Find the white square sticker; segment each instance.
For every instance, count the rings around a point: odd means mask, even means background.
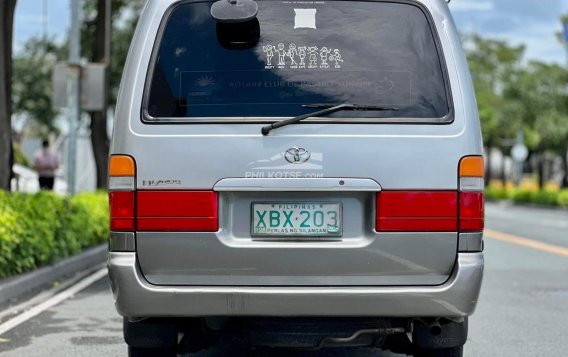
[[[294,9],[295,15],[295,22],[294,29],[301,28],[309,28],[316,29],[316,19],[315,17],[316,13],[316,9]]]

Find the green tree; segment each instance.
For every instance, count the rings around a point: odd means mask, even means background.
[[[13,86],[13,94],[14,111],[25,116],[41,135],[51,132],[56,131],[54,120],[58,113],[56,109],[52,108],[51,102],[53,93],[51,76],[54,64],[58,61],[65,61],[67,57],[67,45],[58,46],[51,41],[44,42],[38,39],[31,39],[25,46],[24,51],[15,58],[14,67],[15,74]],[[110,71],[108,76],[109,90],[108,106],[114,106],[124,64],[143,1],[111,0],[113,26]],[[104,25],[105,9],[105,0],[86,0],[84,4],[84,15],[82,29],[82,56],[93,62],[106,63],[104,47],[105,29]],[[107,111],[90,113],[91,140],[97,169],[97,187],[104,187],[106,183],[109,140],[107,133]]]
[[[111,0],[111,22],[113,23],[112,32],[110,67],[107,71],[107,96],[106,100],[108,105],[114,105],[128,48],[140,12],[144,1]],[[103,63],[107,62],[105,47],[106,30],[105,26],[106,8],[106,0],[89,0],[85,2],[84,11],[85,19],[82,30],[82,44],[83,54],[89,61]],[[107,134],[107,110],[103,111],[90,112],[90,121],[91,141],[97,170],[97,187],[102,188],[106,187],[109,145],[109,138]]]
[[[24,116],[26,123],[31,124],[39,136],[44,137],[53,132],[58,132],[54,122],[58,114],[58,110],[52,106],[52,100],[53,93],[52,84],[52,72],[57,61],[62,59],[63,54],[61,48],[51,41],[47,41],[40,39],[32,38],[25,45],[23,51],[17,54],[14,58],[13,70],[14,74],[14,79],[12,85],[13,96],[12,94],[13,111]]]
[[[568,169],[566,159],[566,152],[568,148],[568,97],[566,91],[566,85],[568,77],[567,71],[559,65],[549,64],[534,61],[529,63],[525,71],[519,76],[515,80],[508,89],[506,94],[510,97],[516,99],[518,103],[522,103],[522,109],[520,113],[524,127],[528,145],[538,160],[538,168],[539,186],[543,188],[545,179],[544,167],[547,154],[549,153],[563,158],[564,177]],[[566,176],[563,180],[566,187]]]
[[[564,173],[562,181],[562,187],[568,188],[568,137],[566,137],[564,141],[564,150],[560,153],[562,160]],[[568,34],[564,33],[565,34],[558,34],[559,39],[565,48],[568,54]],[[564,27],[568,26],[568,14],[562,16],[560,20]],[[568,96],[565,96],[564,100],[564,104],[566,111],[564,112],[568,112]],[[565,81],[568,87],[568,73],[565,78]]]
[[[524,131],[527,145],[537,160],[539,183],[542,188],[545,178],[544,168],[547,154],[563,157],[564,172],[568,172],[568,165],[565,154],[568,147],[568,126],[566,88],[568,75],[562,67],[533,61],[524,66],[522,60],[524,52],[524,46],[509,46],[507,42],[482,38],[475,35],[468,38],[468,58],[475,85],[485,146],[489,152],[494,148],[498,148],[506,155],[510,145],[510,141],[520,129]],[[503,181],[506,180],[504,167],[501,171]],[[487,182],[492,178],[486,173]],[[568,179],[564,177],[564,186]],[[487,166],[491,166],[490,160]]]
[[[525,50],[524,46],[511,46],[504,41],[485,39],[477,35],[472,35],[465,38],[469,65],[471,70],[477,98],[481,124],[486,152],[490,153],[494,148],[500,148],[502,152],[506,152],[507,148],[503,141],[513,138],[522,126],[519,114],[523,107],[515,99],[504,94],[516,77],[518,77],[521,70],[521,61]],[[488,161],[486,167],[486,182],[491,181],[491,156],[487,155]],[[502,179],[505,180],[503,168],[502,173]]]

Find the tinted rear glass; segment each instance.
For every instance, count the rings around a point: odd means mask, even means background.
[[[337,1],[259,1],[258,21],[260,26],[259,42],[247,49],[226,48],[222,45],[223,33],[217,31],[217,24],[210,14],[211,2],[191,2],[175,7],[167,19],[152,66],[146,113],[152,118],[288,117],[309,113],[314,108],[303,108],[302,104],[325,103],[349,103],[398,107],[399,111],[343,111],[330,115],[336,117],[397,118],[401,120],[416,118],[430,118],[434,121],[441,121],[449,112],[449,108],[442,64],[428,19],[419,7],[404,3]]]

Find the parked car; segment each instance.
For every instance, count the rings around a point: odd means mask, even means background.
[[[467,63],[445,0],[340,1],[196,1],[150,0],[143,11],[128,55],[117,104],[109,171],[111,218],[109,270],[117,310],[124,318],[124,335],[131,356],[168,356],[205,349],[219,343],[219,336],[230,336],[257,348],[289,347],[315,349],[339,346],[369,346],[417,356],[461,356],[467,337],[467,319],[475,310],[483,275],[483,171],[482,144],[477,108]]]

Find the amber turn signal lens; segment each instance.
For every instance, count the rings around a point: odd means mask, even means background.
[[[459,165],[459,177],[484,177],[484,161],[482,156],[468,156],[462,158]]]
[[[122,176],[131,177],[135,176],[135,163],[133,158],[129,156],[123,155],[111,155],[109,162],[109,177],[117,177]]]

